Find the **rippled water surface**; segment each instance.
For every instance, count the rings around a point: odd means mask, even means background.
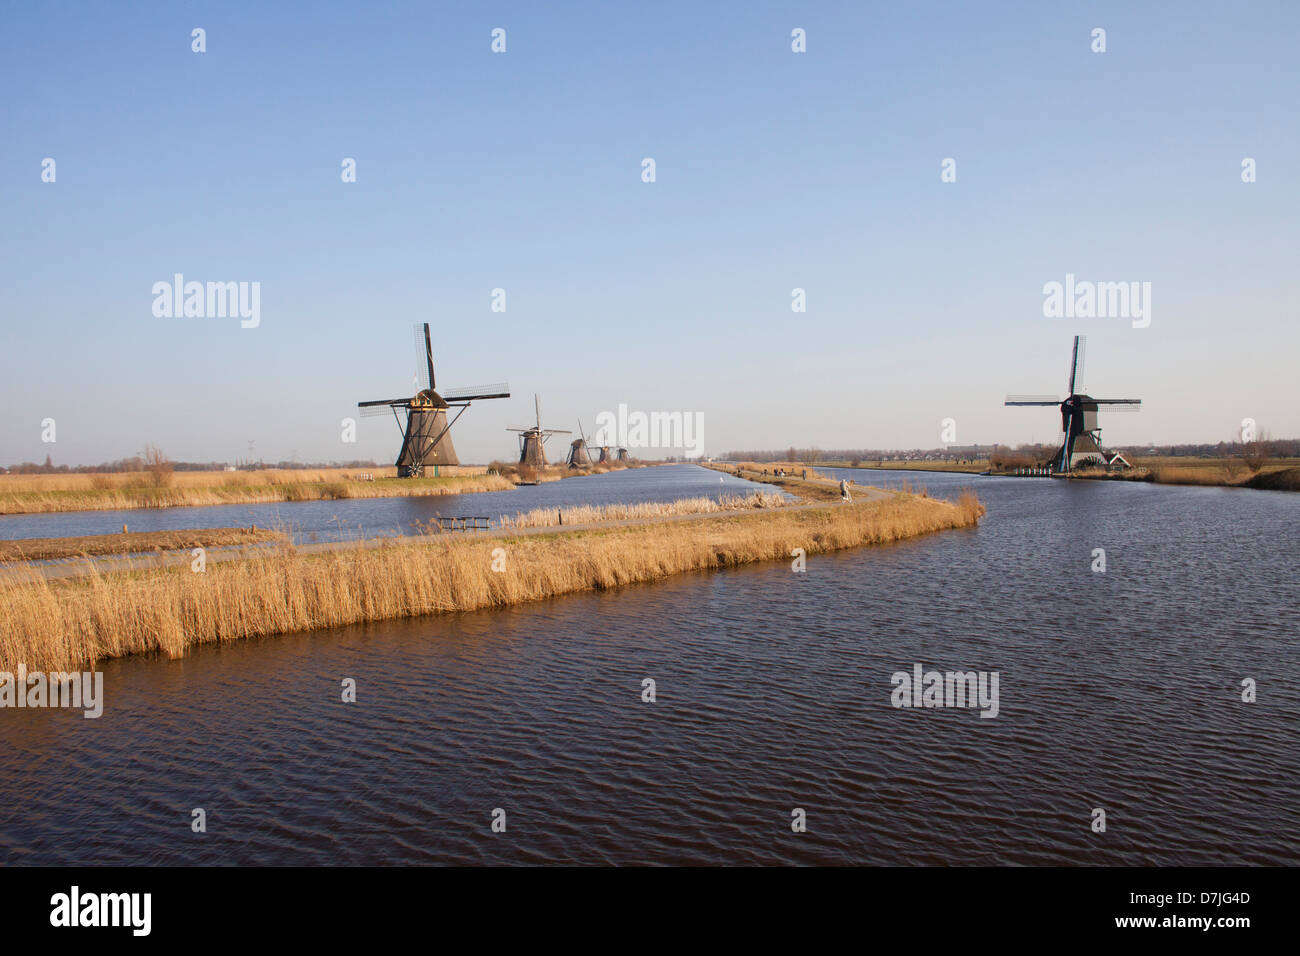
[[[581,476],[503,491],[468,494],[314,501],[0,516],[0,539],[12,539],[109,534],[119,532],[123,524],[138,532],[179,529],[258,526],[288,528],[298,540],[334,540],[338,538],[417,533],[421,525],[436,517],[486,516],[495,523],[501,516],[541,508],[666,501],[684,497],[742,494],[763,489],[762,485],[689,465],[665,465]]]
[[[973,485],[990,508],[980,529],[810,558],[804,575],[784,564],[750,567],[509,609],[356,627],[200,649],[183,660],[135,659],[107,663],[105,716],[0,710],[0,862],[199,863],[475,863],[496,862],[939,864],[996,863],[1294,864],[1300,844],[1300,663],[1296,621],[1300,497],[1286,493],[914,474],[934,495]],[[893,709],[890,675],[917,662],[933,668],[1000,672],[1000,716],[984,721],[974,711]],[[858,483],[897,484],[904,476],[856,471]],[[190,811],[206,809],[208,833],[190,833]],[[791,808],[807,810],[808,832],[791,833]],[[357,680],[358,703],[340,702],[340,681]],[[1258,702],[1241,702],[1242,679],[1258,681]],[[1090,831],[1092,809],[1106,809],[1107,833]],[[506,810],[507,832],[490,832],[493,808]],[[1093,548],[1105,548],[1107,572],[1091,572]],[[645,677],[656,680],[657,702],[640,700]]]

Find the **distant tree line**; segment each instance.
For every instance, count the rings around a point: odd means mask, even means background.
[[[1060,447],[1059,443],[1025,445],[970,445],[923,449],[874,449],[870,448],[840,449],[799,448],[729,451],[722,457],[727,460],[765,462],[796,461],[810,463],[822,461],[848,462],[855,465],[867,462],[910,460],[927,461],[990,461],[999,466],[1030,465],[1047,461]],[[1240,458],[1245,460],[1300,457],[1300,439],[1271,439],[1263,434],[1252,442],[1228,441],[1197,444],[1106,446],[1109,450],[1122,452],[1126,458],[1146,457]]]
[[[94,465],[55,465],[48,454],[43,464],[26,462],[6,468],[0,467],[0,472],[18,475],[119,473],[126,472],[158,472],[166,468],[172,471],[221,471],[230,466],[230,462],[192,462],[170,461],[154,448],[142,454]],[[272,463],[237,460],[233,465],[239,470],[275,469],[284,470],[299,470],[333,468],[375,468],[379,466],[372,460],[333,461],[326,463],[307,463],[292,461],[283,461]]]
[[[841,449],[799,448],[792,446],[784,450],[744,450],[727,452],[723,457],[728,460],[764,462],[802,462],[812,464],[820,462],[846,462],[857,464],[868,461],[907,460],[986,460],[996,446],[969,445],[963,446],[954,446],[932,449]]]

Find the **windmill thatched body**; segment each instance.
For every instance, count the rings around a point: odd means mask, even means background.
[[[629,461],[629,456],[628,449],[621,447],[617,449],[617,461],[622,462]]]
[[[580,438],[575,440],[571,443],[568,461],[569,467],[573,469],[588,467],[592,464],[588,451],[585,440]]]
[[[407,422],[402,446],[396,463],[401,477],[417,474],[426,466],[458,465],[459,461],[450,433],[446,412],[447,406],[444,400],[440,405],[434,403],[434,399],[441,399],[425,390],[413,398],[408,409]]]
[[[540,423],[540,402],[535,394],[536,424],[527,428],[513,427],[506,429],[520,433],[520,451],[519,466],[543,469],[547,464],[544,446],[545,441],[553,434],[571,434],[570,430],[550,429],[543,429]]]
[[[1068,396],[1063,400],[1050,396],[1008,396],[1005,402],[1006,406],[1058,406],[1061,412],[1063,437],[1061,446],[1054,455],[1051,468],[1054,472],[1066,474],[1081,466],[1110,466],[1115,463],[1120,467],[1127,464],[1121,456],[1108,454],[1101,444],[1101,429],[1098,424],[1098,410],[1101,405],[1110,406],[1115,410],[1137,410],[1141,404],[1140,399],[1098,399],[1075,391],[1082,388],[1082,374],[1085,342],[1082,336],[1075,336],[1070,371]]]
[[[385,409],[391,409],[401,428],[399,409],[407,410],[401,449],[396,463],[399,477],[418,477],[429,467],[436,476],[442,466],[460,464],[450,434],[450,428],[472,401],[509,397],[508,386],[504,384],[449,391],[445,397],[436,390],[429,324],[417,326],[417,345],[422,330],[425,387],[412,397],[358,403],[364,415],[382,414]],[[448,409],[457,408],[455,416],[448,420]]]
[[[609,446],[601,446],[599,452],[597,464],[608,463],[612,460]]]
[[[592,463],[590,457],[580,421],[579,422],[579,438],[572,441],[570,447],[568,458],[568,465],[570,469],[578,469],[590,467]]]

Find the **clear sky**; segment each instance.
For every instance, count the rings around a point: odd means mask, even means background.
[[[407,393],[415,366],[411,324],[430,321],[440,387],[509,381],[514,398],[472,406],[453,433],[464,461],[509,457],[539,391],[546,424],[570,429],[626,402],[632,410],[702,412],[708,452],[738,448],[939,446],[941,419],[955,418],[958,442],[1052,441],[1060,429],[1052,410],[1002,408],[1006,392],[1064,394],[1072,335],[1089,335],[1086,386],[1093,395],[1144,398],[1141,414],[1102,418],[1108,443],[1222,440],[1250,416],[1277,438],[1300,435],[1296,285],[1300,214],[1300,3],[1055,2],[1000,3],[55,3],[0,6],[0,462],[92,463],[134,454],[151,441],[179,460],[232,460],[254,447],[267,460],[394,459],[400,437],[390,417],[361,419],[357,444],[342,444],[340,423],[362,401]],[[190,280],[260,282],[260,326],[244,329],[237,318],[156,318],[152,285],[178,273]],[[1082,280],[1151,282],[1151,320],[1045,318],[1043,286],[1070,273]],[[41,443],[42,419],[56,419],[57,442]],[[343,158],[356,158],[356,183],[340,181]],[[793,288],[806,289],[807,312],[791,312]],[[1091,52],[1093,28],[1106,29],[1106,53]],[[1242,183],[1243,158],[1256,159],[1257,182]],[[941,182],[941,162],[956,159],[957,182]],[[206,30],[206,53],[191,52],[193,28]],[[490,51],[495,27],[506,29],[506,53]],[[793,29],[805,29],[807,53],[791,52]],[[506,289],[506,312],[491,311],[493,288]],[[644,157],[656,160],[656,182],[641,181]],[[56,160],[56,182],[41,181],[44,158]]]

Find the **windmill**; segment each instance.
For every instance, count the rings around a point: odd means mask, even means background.
[[[617,461],[624,462],[629,460],[629,456],[628,449],[620,446],[617,450]]]
[[[592,466],[584,433],[579,419],[579,432],[580,438],[572,441],[568,458],[568,466],[572,469],[578,469]]]
[[[1137,410],[1141,403],[1141,399],[1098,399],[1079,392],[1082,388],[1082,373],[1086,341],[1082,336],[1075,336],[1069,376],[1069,392],[1064,400],[1049,396],[1007,396],[1004,405],[1017,407],[1058,406],[1062,416],[1063,442],[1052,463],[1053,472],[1069,473],[1077,466],[1086,464],[1107,465],[1113,460],[1103,449],[1097,417],[1099,406],[1112,406],[1117,410]]]
[[[599,456],[596,464],[608,463],[612,460],[609,446],[601,446],[599,452]]]
[[[544,450],[544,442],[553,434],[571,434],[571,430],[543,429],[540,423],[540,400],[535,394],[536,425],[524,428],[512,427],[506,430],[520,433],[520,465],[538,468],[546,467],[547,462]]]
[[[441,466],[459,464],[450,434],[450,428],[473,400],[509,398],[508,384],[501,384],[448,391],[444,395],[435,390],[436,382],[432,355],[429,323],[415,326],[417,351],[421,352],[421,363],[425,386],[412,397],[358,403],[363,416],[382,414],[385,408],[391,409],[403,434],[403,442],[396,463],[399,477],[419,477],[429,465],[436,477]],[[406,419],[404,427],[398,409],[406,409]],[[458,409],[449,422],[448,409]],[[416,372],[416,386],[420,384],[420,372]]]

